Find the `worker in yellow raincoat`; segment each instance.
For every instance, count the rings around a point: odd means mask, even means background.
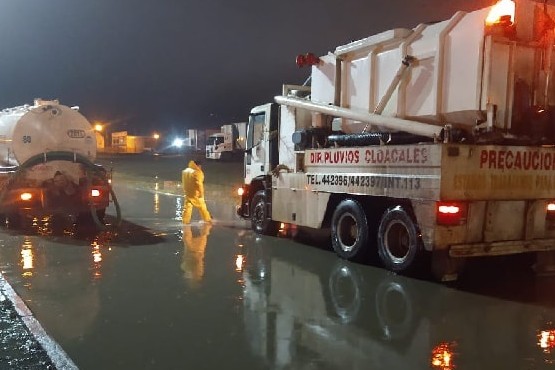
[[[192,213],[194,206],[198,209],[201,217],[204,222],[211,222],[211,216],[207,208],[204,197],[204,173],[200,162],[192,160],[188,163],[188,168],[182,171],[182,184],[185,195],[185,199],[182,217],[183,224],[190,224]]]

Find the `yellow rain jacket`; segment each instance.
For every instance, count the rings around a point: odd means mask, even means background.
[[[182,184],[185,195],[185,202],[182,216],[182,220],[184,224],[190,223],[192,214],[193,207],[199,208],[198,209],[202,219],[207,222],[211,221],[211,216],[207,209],[204,197],[204,173],[200,167],[195,162],[191,160],[188,165],[188,168],[182,171]]]

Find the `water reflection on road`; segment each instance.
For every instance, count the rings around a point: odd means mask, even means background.
[[[187,282],[193,287],[197,287],[204,277],[205,263],[205,252],[208,240],[208,236],[212,226],[211,224],[203,224],[200,226],[196,226],[184,225],[182,231],[182,237],[184,245],[184,249],[181,267]]]
[[[117,192],[122,207],[124,220],[119,231],[79,231],[70,221],[57,233],[40,224],[24,231],[0,230],[0,269],[44,326],[81,369],[172,369],[177,368],[330,369],[545,369],[554,367],[555,311],[550,296],[555,283],[553,279],[527,280],[527,285],[499,280],[499,292],[512,291],[510,295],[496,293],[496,289],[476,294],[472,284],[453,287],[398,276],[374,267],[344,262],[324,247],[323,243],[257,236],[231,215],[229,207],[234,201],[224,193],[212,197],[212,212],[217,215],[215,225],[196,223],[184,227],[178,218],[179,196],[121,187]],[[496,279],[496,274],[488,274],[487,279]]]
[[[554,346],[555,312],[552,308],[501,300],[490,297],[466,293],[438,284],[405,278],[374,268],[331,259],[328,254],[318,250],[285,246],[278,240],[247,235],[255,239],[248,243],[244,273],[245,287],[245,325],[251,338],[252,349],[267,361],[268,366],[279,368],[304,368],[314,364],[323,368],[435,369],[523,369],[550,368],[554,366]]]

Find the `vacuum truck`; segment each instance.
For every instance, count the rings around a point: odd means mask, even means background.
[[[320,57],[310,53],[297,57],[297,65],[311,67],[310,86],[285,85],[275,102],[252,108],[248,122],[244,181],[237,213],[250,221],[257,233],[275,235],[280,227],[293,225],[318,229],[329,229],[332,248],[340,257],[350,260],[366,260],[374,256],[385,268],[398,273],[409,274],[426,268],[442,281],[454,280],[470,257],[536,253],[536,273],[552,274],[555,270],[555,103],[553,50],[555,35],[554,6],[529,0],[502,0],[493,6],[471,12],[458,11],[448,20],[418,26],[413,29],[397,28],[343,45]]]
[[[78,112],[77,107],[71,108],[61,104],[56,100],[35,99],[34,105],[27,105],[4,109],[0,113],[0,213],[10,226],[18,228],[27,217],[60,216],[75,216],[78,222],[87,222],[96,221],[100,226],[113,193],[110,186],[111,174],[101,166],[93,163],[96,157],[96,143],[95,134],[91,125],[85,117]]]

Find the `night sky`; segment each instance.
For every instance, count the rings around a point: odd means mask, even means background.
[[[5,0],[0,4],[0,108],[31,104],[34,98],[56,99],[69,106],[77,105],[89,120],[110,123],[112,131],[123,130],[136,135],[148,135],[155,130],[164,132],[194,128],[214,128],[226,123],[246,121],[250,107],[268,102],[280,92],[282,83],[302,84],[308,76],[309,68],[299,69],[295,64],[296,55],[311,52],[322,55],[340,45],[397,27],[413,28],[419,23],[448,19],[458,10],[470,11],[495,3],[490,0],[198,0]]]

